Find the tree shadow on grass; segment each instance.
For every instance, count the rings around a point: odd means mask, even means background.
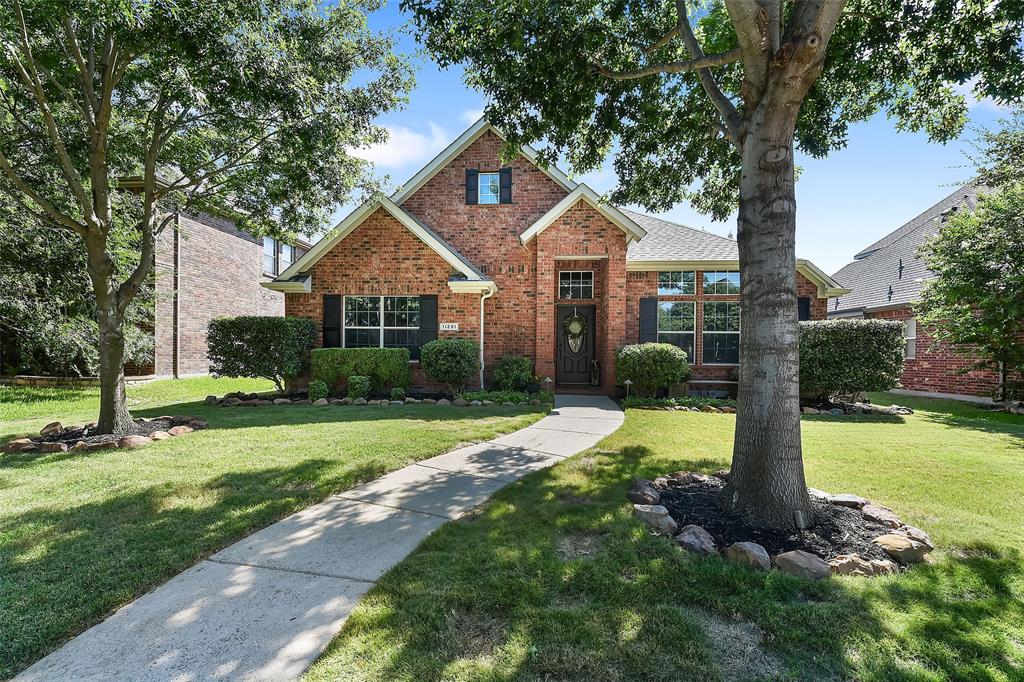
[[[65,640],[106,617],[113,610],[229,544],[325,497],[335,490],[379,476],[379,467],[373,464],[331,473],[332,461],[313,458],[291,466],[224,474],[197,486],[155,485],[75,506],[56,503],[6,517],[0,525],[0,632],[0,678],[6,679]]]
[[[925,412],[918,414],[921,418],[934,423],[944,425],[952,428],[969,430],[1005,436],[1016,441],[1024,442],[1024,417],[1007,413],[996,413],[992,416],[969,416],[947,413]]]
[[[592,450],[535,474],[500,492],[474,516],[444,526],[377,583],[309,674],[312,681],[342,676],[371,680],[472,679],[644,680],[720,679],[740,671],[742,679],[971,679],[1020,676],[1019,626],[1015,646],[1010,623],[1024,623],[1020,593],[1024,566],[1015,551],[973,548],[941,562],[886,579],[837,579],[813,583],[777,572],[756,572],[715,557],[701,558],[686,554],[667,538],[654,535],[634,519],[623,495],[631,479],[678,469],[700,469],[714,461],[658,458],[641,445],[614,450]],[[593,538],[594,552],[566,557],[564,538]]]

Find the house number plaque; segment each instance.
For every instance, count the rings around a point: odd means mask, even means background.
[[[459,331],[459,324],[456,322],[441,322],[438,328],[442,331]]]

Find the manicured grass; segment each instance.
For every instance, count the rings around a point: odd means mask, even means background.
[[[198,379],[155,382],[131,388],[134,415],[195,414],[209,421],[209,429],[134,450],[112,450],[56,455],[11,455],[0,457],[0,678],[6,678],[111,611],[218,549],[330,494],[466,442],[484,440],[525,426],[542,416],[538,408],[369,407],[307,406],[228,408],[205,406],[200,400],[209,393],[269,390],[269,383]],[[0,396],[0,439],[32,432],[51,420],[80,424],[95,418],[96,391],[2,389]]]
[[[940,546],[934,562],[898,576],[877,579],[837,578],[815,584],[776,572],[758,573],[712,558],[689,557],[666,538],[653,536],[634,520],[624,495],[632,478],[688,469],[708,472],[729,464],[734,416],[630,410],[623,427],[592,450],[504,489],[475,517],[449,524],[428,538],[417,551],[380,580],[349,619],[342,633],[308,673],[310,680],[688,680],[697,679],[1024,680],[1024,535],[1024,418],[989,414],[977,407],[893,396],[891,401],[923,410],[904,418],[812,416],[802,420],[808,483],[825,490],[862,493],[894,509],[906,520],[929,531]]]

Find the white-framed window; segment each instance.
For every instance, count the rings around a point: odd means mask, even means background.
[[[740,293],[740,273],[737,271],[707,271],[703,273],[703,293],[711,295],[728,295]]]
[[[916,359],[916,353],[917,329],[916,319],[909,318],[904,321],[905,333],[904,359]]]
[[[277,241],[271,237],[263,237],[263,273],[270,276],[275,276],[278,274],[277,265]]]
[[[281,243],[279,252],[278,271],[283,273],[294,261],[294,246],[287,244]]]
[[[658,342],[676,345],[684,351],[690,364],[694,364],[695,308],[695,303],[691,301],[659,301],[658,308]]]
[[[419,359],[420,337],[420,302],[418,296],[345,296],[343,315],[343,346],[348,348],[371,347],[391,348],[402,347],[409,349],[411,359]]]
[[[496,172],[490,173],[481,172],[478,176],[478,204],[496,204],[500,203],[500,174]]]
[[[594,296],[594,278],[593,271],[559,271],[559,299],[566,300],[592,299]]]
[[[739,364],[740,328],[740,303],[728,302],[704,302],[703,307],[703,319],[702,330],[703,352],[703,364]]]
[[[659,296],[672,295],[695,295],[695,271],[670,271],[670,272],[658,272],[658,292]]]

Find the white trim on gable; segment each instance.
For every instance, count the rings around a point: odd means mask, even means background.
[[[641,239],[647,234],[646,230],[614,206],[601,201],[600,197],[590,188],[584,184],[580,184],[561,201],[557,204],[520,235],[520,240],[523,245],[527,244],[531,239],[545,230],[564,213],[581,201],[585,201],[627,234],[627,243],[633,239]]]
[[[635,260],[626,262],[626,271],[649,272],[684,270],[693,270],[710,271],[717,270],[733,270],[738,271],[740,267],[738,260],[679,260],[657,261],[640,261]],[[822,298],[832,298],[847,294],[851,290],[841,286],[836,280],[829,276],[807,259],[796,259],[796,270],[817,286],[817,297]]]
[[[424,185],[439,171],[487,131],[491,131],[504,140],[505,136],[482,116],[399,189],[391,195],[391,200],[399,205]],[[557,184],[568,192],[573,191],[578,185],[554,165],[543,166],[537,162],[538,152],[529,145],[524,145],[521,150],[522,155],[536,166]]]
[[[310,250],[272,281],[262,285],[273,290],[288,292],[297,292],[296,278],[300,278],[327,253],[360,225],[379,208],[384,209],[412,233],[466,278],[455,281],[493,284],[444,241],[386,196],[378,194],[353,211],[332,230],[313,246]],[[309,287],[309,276],[306,275],[304,286]],[[301,289],[308,292],[308,288]]]

